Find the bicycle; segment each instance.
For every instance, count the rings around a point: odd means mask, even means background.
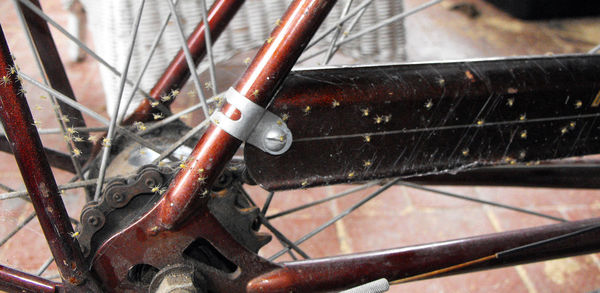
[[[246,146],[248,172],[233,164],[215,182],[243,139],[252,140],[252,127],[241,127],[241,140],[235,140],[221,128],[225,117],[213,116],[213,123],[200,141],[200,147],[191,154],[194,159],[158,167],[144,167],[134,178],[113,180],[103,189],[90,190],[98,201],[84,208],[79,244],[64,211],[40,147],[35,148],[35,121],[27,117],[17,76],[35,84],[34,79],[18,72],[5,45],[2,52],[3,64],[2,96],[15,105],[2,114],[25,115],[22,120],[4,117],[5,129],[11,141],[16,141],[14,153],[29,159],[24,177],[46,233],[59,233],[50,242],[64,281],[64,290],[98,290],[85,264],[93,262],[93,269],[107,290],[157,289],[184,277],[184,286],[208,286],[209,290],[232,291],[338,290],[355,286],[384,275],[391,281],[401,282],[481,268],[596,250],[597,223],[593,220],[474,238],[371,254],[359,254],[328,259],[284,263],[283,268],[255,255],[267,238],[252,234],[258,224],[269,227],[286,248],[280,254],[292,249],[302,255],[302,250],[271,227],[266,217],[254,209],[250,214],[233,212],[236,206],[252,210],[252,200],[232,182],[256,182],[271,189],[306,188],[315,185],[392,177],[414,172],[421,174],[444,168],[474,167],[475,157],[486,155],[492,165],[542,160],[549,158],[592,153],[597,139],[580,143],[574,130],[581,124],[593,130],[597,100],[595,56],[570,56],[441,64],[428,73],[429,65],[414,64],[401,68],[393,66],[352,68],[352,76],[343,68],[298,71],[289,76],[269,110],[282,119],[264,120],[266,130],[254,146]],[[295,1],[290,11],[316,17],[294,18],[294,13],[287,14],[248,70],[246,77],[268,83],[260,86],[245,86],[240,82],[236,90],[246,98],[262,98],[264,107],[281,79],[292,66],[333,1]],[[427,142],[437,147],[458,138],[443,157],[433,165],[427,161],[408,170],[409,164],[394,170],[397,164],[372,157],[358,157],[351,164],[318,164],[327,159],[297,145],[312,143],[324,132],[317,127],[325,120],[345,113],[360,117],[359,133],[335,132],[347,129],[331,129],[324,140],[346,139],[346,147],[378,145],[387,148],[397,145],[384,140],[397,134],[427,150]],[[436,129],[442,137],[441,141],[414,139],[410,136],[428,129],[421,120],[400,119],[389,109],[406,107],[428,111],[444,102],[436,91],[470,86],[485,98],[498,85],[507,95],[498,101],[506,110],[473,116],[473,109],[487,110],[485,99],[456,109],[466,116],[456,125]],[[366,101],[364,88],[383,77],[393,80],[404,78],[415,84],[429,81],[430,87],[417,102],[393,99],[394,91],[402,91],[397,84],[375,90],[377,100]],[[471,182],[486,182],[492,174],[513,173],[513,180],[526,180],[517,184],[565,185],[554,180],[530,183],[531,171],[558,172],[556,165],[542,165],[530,168],[483,169],[466,174]],[[22,273],[9,271],[3,275],[3,286],[25,286],[21,289],[52,291],[62,285]],[[515,111],[528,90],[546,93],[545,100],[554,111],[565,111],[558,117],[537,117],[545,111],[529,107]],[[138,137],[151,125],[134,124],[135,130],[118,128],[113,118],[104,143],[103,156],[110,156],[109,146],[121,144],[109,135],[116,127],[126,138],[157,148]],[[416,259],[413,267],[405,268],[398,259],[414,253],[430,253],[439,257],[440,247],[454,252],[457,259]],[[485,133],[482,139],[489,139],[480,149],[462,145],[455,129]],[[587,182],[580,182],[581,174],[594,168],[575,165],[572,169],[570,186],[598,187],[596,177],[588,175]],[[74,161],[60,166],[83,174],[76,149],[92,155],[92,147],[72,138]],[[127,124],[166,110],[153,100],[141,105],[134,119],[124,119]],[[492,149],[504,135],[521,139],[519,148],[509,153]],[[238,94],[236,106],[226,105],[221,111],[233,119],[251,112]],[[241,219],[246,227],[239,233],[232,233],[220,217]],[[363,203],[396,184],[410,184],[397,179],[377,182],[384,186],[359,202]],[[570,143],[564,149],[542,145],[548,133],[558,135],[559,141]],[[527,86],[500,84],[504,76],[520,73]],[[268,173],[269,168],[259,166],[305,164],[313,169],[298,168]],[[291,141],[285,123],[294,135],[294,147],[280,156],[270,156],[264,152],[280,152]],[[58,99],[87,112],[61,94],[38,83]],[[167,106],[176,94],[164,89],[157,92]],[[507,121],[495,121],[493,113],[502,118],[509,113],[527,113]],[[529,126],[503,134],[499,129],[507,124]],[[156,200],[156,205],[142,215],[136,213],[147,204],[144,200]],[[163,186],[174,174],[168,165],[179,170],[171,186],[163,192]],[[279,55],[271,49],[283,43],[290,54]],[[280,69],[267,75],[257,63]],[[565,104],[564,94],[583,97]],[[109,215],[117,230],[112,232],[106,225]],[[139,246],[128,251],[121,249],[133,241]],[[322,154],[336,147],[321,143]],[[236,91],[227,94],[229,103],[236,101]],[[234,10],[239,3],[220,1],[232,6],[221,6]],[[543,75],[534,73],[530,63],[541,68]],[[66,132],[90,130],[81,128],[65,127]],[[100,164],[100,183],[107,164]],[[389,169],[369,167],[378,164],[393,166]],[[291,36],[283,36],[285,29],[297,31]],[[338,94],[339,84],[346,84],[343,94]],[[160,159],[174,157],[163,150]],[[485,83],[494,74],[496,84]],[[521,152],[538,144],[534,152]],[[464,180],[453,176],[448,183]],[[75,114],[68,114],[69,119],[80,120]],[[510,71],[498,70],[507,66],[516,70]],[[409,160],[419,157],[413,150]],[[443,176],[423,180],[444,180]],[[70,155],[58,157],[71,161]],[[416,128],[403,130],[412,123]],[[56,211],[60,217],[48,216]],[[309,118],[319,115],[318,122]],[[15,276],[25,281],[16,283]],[[578,87],[569,87],[576,80]],[[547,77],[545,71],[555,71]],[[282,164],[287,159],[294,163]],[[167,92],[172,98],[163,98]]]

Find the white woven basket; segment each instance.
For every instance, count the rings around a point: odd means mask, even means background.
[[[93,37],[96,52],[116,68],[120,69],[125,61],[131,27],[139,4],[139,0],[79,0],[83,3],[88,16],[88,25]],[[235,53],[251,49],[262,45],[278,19],[282,16],[291,0],[247,0],[212,49],[216,61],[225,60]],[[401,21],[368,34],[342,47],[342,53],[362,61],[377,62],[405,60],[403,23]],[[157,32],[169,12],[168,3],[160,0],[146,1],[133,57],[128,76],[133,80],[137,77]],[[171,22],[168,26],[160,44],[141,83],[142,89],[149,91],[160,76],[180,47],[175,24]],[[381,20],[402,12],[403,8],[402,0],[376,0],[370,5],[353,31],[357,32],[374,24]],[[186,35],[191,33],[201,18],[200,1],[180,0],[178,7]],[[107,110],[112,117],[120,80],[107,69],[101,66],[100,71],[107,100]],[[339,2],[324,23],[323,29],[338,20],[346,1]],[[136,96],[132,105],[136,105],[141,98]],[[129,96],[131,89],[126,88],[125,97]],[[353,6],[357,6],[361,1],[354,1]],[[329,42],[322,42],[325,47]],[[214,2],[209,0],[207,4]]]

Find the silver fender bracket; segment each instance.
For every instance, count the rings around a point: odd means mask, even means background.
[[[235,107],[241,114],[240,120],[232,120],[226,116],[220,111],[215,111],[210,118],[215,125],[234,137],[238,139],[254,146],[271,155],[279,155],[284,153],[290,148],[293,138],[291,132],[283,120],[279,117],[251,101],[238,92],[234,88],[229,88],[224,95],[228,103]]]

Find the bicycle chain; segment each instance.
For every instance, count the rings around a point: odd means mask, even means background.
[[[97,232],[101,230],[107,226],[107,218],[112,217],[113,221],[117,218],[112,215],[116,211],[121,210],[119,214],[124,214],[123,210],[131,210],[137,206],[127,208],[129,203],[136,197],[143,195],[148,199],[147,203],[153,203],[160,197],[154,195],[160,193],[158,189],[166,183],[175,172],[169,168],[161,168],[154,166],[143,166],[140,170],[137,175],[129,178],[129,180],[124,178],[114,179],[107,184],[100,200],[89,202],[83,209],[80,218],[80,226],[78,240],[83,253],[85,257],[89,257],[92,250],[92,241]],[[115,226],[122,226],[122,218],[116,220],[121,223]]]
[[[100,200],[91,202],[83,208],[80,219],[80,226],[78,238],[81,249],[85,257],[89,260],[94,256],[93,252],[105,241],[136,220],[154,205],[164,191],[177,170],[166,167],[158,167],[154,165],[148,165],[140,168],[137,174],[127,179],[123,178],[115,179],[107,184]],[[241,180],[230,170],[226,170],[222,176],[228,184],[218,186],[218,191],[214,191],[208,204],[210,211],[232,236],[249,250],[257,253],[259,249],[270,241],[270,236],[256,231],[255,226],[259,210],[247,201],[236,188],[230,188],[235,180]]]

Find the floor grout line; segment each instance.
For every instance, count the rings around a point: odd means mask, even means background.
[[[586,256],[583,257],[589,257],[590,259],[599,270],[600,270],[600,258],[596,255],[598,254],[590,254]],[[559,213],[560,213],[562,217],[570,221],[574,220],[569,215],[564,209],[559,209]]]
[[[339,242],[339,249],[342,254],[349,254],[354,251],[352,246],[351,239],[347,231],[344,219],[341,219],[335,223],[336,232],[336,236]],[[329,207],[330,210],[334,216],[339,214],[339,208],[337,199],[330,202]],[[333,186],[328,186],[327,191],[327,196],[331,196],[335,194]]]

